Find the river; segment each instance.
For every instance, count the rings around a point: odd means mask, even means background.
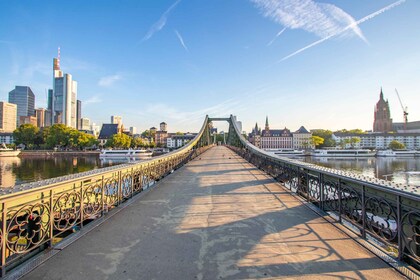
[[[4,187],[56,177],[124,163],[124,161],[106,160],[100,160],[97,155],[84,156],[61,156],[45,158],[46,157],[4,157],[0,158],[0,186]],[[332,158],[302,157],[300,160],[331,168],[346,170],[369,176],[414,186],[420,186],[420,158],[365,158],[343,159]]]

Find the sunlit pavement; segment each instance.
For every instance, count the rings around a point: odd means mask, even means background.
[[[289,193],[278,183],[225,147],[215,147],[161,181],[150,192],[68,247],[29,274],[25,279],[280,279],[398,279],[402,277],[385,263],[312,211]]]

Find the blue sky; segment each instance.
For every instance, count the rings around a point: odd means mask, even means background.
[[[237,115],[248,132],[257,122],[262,126],[268,114],[271,127],[297,129],[302,125],[309,129],[372,128],[374,105],[378,99],[381,86],[390,103],[392,118],[397,122],[402,122],[403,114],[394,89],[397,88],[409,112],[409,121],[420,120],[420,16],[420,0],[395,1],[389,0],[316,1],[310,0],[172,1],[10,1],[0,0],[0,100],[7,100],[9,91],[16,85],[28,85],[36,93],[36,107],[46,107],[46,89],[52,87],[52,60],[61,46],[61,68],[78,82],[78,97],[83,103],[83,115],[98,124],[109,121],[111,115],[121,115],[125,126],[136,126],[140,131],[156,125],[162,121],[167,122],[170,131],[198,131],[205,115],[218,116]]]

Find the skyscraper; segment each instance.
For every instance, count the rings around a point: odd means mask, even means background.
[[[17,105],[17,119],[18,121],[20,117],[33,116],[35,115],[35,96],[30,87],[26,86],[15,86],[15,89],[9,92],[9,103],[12,103]]]
[[[16,129],[17,119],[17,105],[12,103],[2,102],[0,102],[0,132],[4,133],[8,133],[12,132]]]
[[[79,100],[77,100],[76,118],[76,125],[78,130],[82,129],[82,125],[81,121],[82,115],[82,102]]]
[[[60,50],[59,48],[58,57],[53,59],[53,82],[52,109],[52,124],[60,123],[66,125],[70,127],[77,128],[77,107],[76,103],[77,97],[77,82],[72,79],[72,75],[68,74],[64,74],[60,67]]]
[[[111,116],[111,124],[119,124],[120,127],[122,123],[122,117],[120,116]]]
[[[380,98],[375,107],[374,116],[373,132],[388,132],[392,131],[392,120],[391,118],[389,105],[388,101],[385,101],[383,95],[382,89],[381,87]]]

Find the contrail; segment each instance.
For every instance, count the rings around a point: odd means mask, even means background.
[[[375,12],[370,14],[359,20],[351,24],[350,24],[340,31],[334,33],[330,35],[312,43],[300,49],[285,57],[278,61],[278,63],[288,59],[304,51],[325,41],[346,31],[352,28],[381,14],[389,10],[406,2],[406,0],[399,0]]]
[[[176,34],[176,35],[178,38],[180,42],[183,47],[187,52],[189,51],[187,47],[184,42],[183,38],[182,37],[177,30],[174,30]]]
[[[178,0],[170,6],[162,15],[158,21],[152,25],[147,33],[143,38],[142,40],[143,42],[146,41],[152,37],[155,33],[160,31],[166,24],[168,17],[171,11],[172,10],[178,5],[181,0]]]
[[[284,28],[279,32],[278,32],[274,38],[266,45],[269,46],[278,38],[276,37],[278,37],[287,29],[286,27]]]

